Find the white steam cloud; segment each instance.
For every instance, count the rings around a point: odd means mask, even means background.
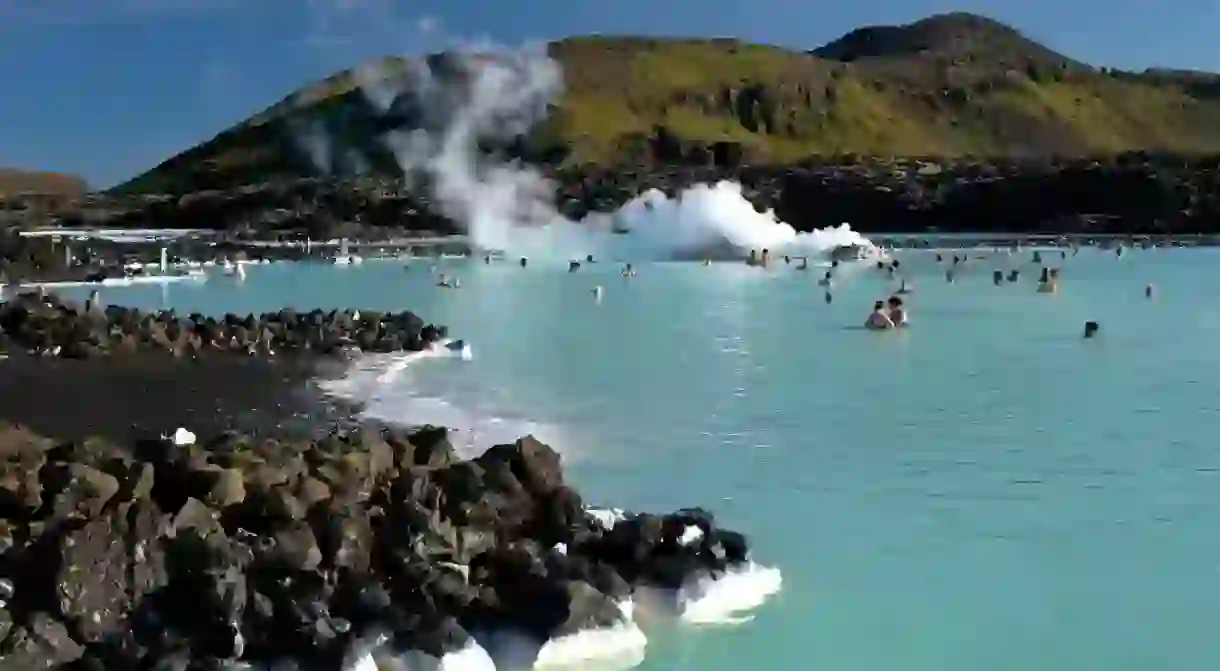
[[[480,247],[506,249],[512,244],[515,229],[548,224],[557,216],[551,201],[552,186],[536,171],[522,165],[499,162],[481,155],[478,149],[479,140],[502,140],[524,134],[547,115],[549,105],[562,90],[562,72],[541,47],[507,51],[471,53],[445,57],[448,63],[437,72],[422,61],[410,61],[406,77],[386,77],[384,73],[366,69],[357,72],[358,81],[368,100],[383,114],[408,114],[421,127],[408,131],[390,131],[385,141],[405,173],[423,172],[428,177],[435,201],[442,213],[461,224]],[[405,93],[395,86],[407,85]]]
[[[466,230],[478,247],[538,258],[577,259],[586,255],[617,260],[667,260],[711,253],[741,255],[750,249],[770,248],[773,252],[815,255],[841,245],[872,245],[847,225],[805,234],[778,220],[772,212],[759,213],[743,195],[741,185],[731,182],[696,186],[671,199],[655,189],[642,194],[612,215],[591,215],[579,223],[562,217],[553,205],[553,187],[543,175],[526,165],[496,159],[479,150],[480,142],[511,139],[526,132],[548,114],[549,107],[562,93],[563,77],[560,67],[541,46],[513,50],[481,48],[437,58],[390,61],[356,71],[356,78],[365,97],[378,113],[415,130],[391,130],[381,139],[407,175],[424,175],[436,207]],[[318,133],[307,133],[300,139],[310,155],[328,163],[332,152],[319,144]]]

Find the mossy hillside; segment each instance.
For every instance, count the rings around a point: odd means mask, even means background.
[[[567,69],[569,85],[562,107],[578,111],[564,118],[564,129],[582,160],[613,161],[617,140],[629,132],[646,132],[660,123],[684,139],[705,142],[728,140],[746,143],[763,160],[783,160],[804,155],[847,153],[878,155],[1104,154],[1133,150],[1158,150],[1193,153],[1220,150],[1220,103],[1171,82],[1121,78],[1083,67],[1056,69],[1029,59],[1020,67],[978,60],[956,63],[936,58],[842,62],[766,47],[712,41],[697,43],[650,40],[579,40],[557,45],[556,53]],[[615,70],[628,72],[626,76],[601,76]]]
[[[790,162],[812,155],[918,156],[922,157],[1100,155],[1140,150],[1188,153],[1220,153],[1220,89],[1216,75],[1157,70],[1139,74],[1093,69],[1030,40],[1009,27],[974,15],[952,14],[902,26],[864,28],[810,53],[728,40],[657,39],[632,37],[578,37],[550,44],[550,52],[563,68],[566,88],[551,116],[523,145],[552,163],[645,164],[658,159],[651,146],[659,126],[689,146],[726,141],[740,143],[750,162]],[[311,163],[301,150],[302,129],[320,130],[342,148],[333,168],[361,167],[393,175],[392,161],[376,139],[378,121],[358,88],[366,79],[348,70],[294,94],[211,141],[179,155],[123,187],[130,191],[181,191],[228,186],[310,173]],[[405,60],[389,59],[379,64],[383,71],[407,67]]]

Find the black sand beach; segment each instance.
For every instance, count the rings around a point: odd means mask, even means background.
[[[29,291],[0,304],[0,419],[64,441],[101,435],[119,442],[170,434],[181,427],[202,436],[229,430],[273,438],[311,438],[351,419],[352,408],[336,401],[325,401],[313,380],[318,376],[341,375],[352,352],[418,352],[445,337],[446,328],[428,324],[409,311],[394,313],[347,310],[297,312],[289,309],[257,315],[177,315],[170,311],[145,312],[113,305],[102,308]]]
[[[336,374],[345,364],[340,360],[292,358],[273,359],[215,356],[202,360],[182,360],[153,353],[91,360],[69,360],[52,357],[14,356],[0,362],[0,420],[27,426],[41,434],[71,441],[99,435],[124,443],[137,438],[171,434],[181,426],[199,435],[210,435],[229,430],[281,438],[311,437],[349,419],[352,409],[325,398],[312,381],[316,376]]]

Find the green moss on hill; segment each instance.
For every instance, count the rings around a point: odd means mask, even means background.
[[[968,14],[948,14],[904,26],[863,28],[815,51],[800,52],[727,40],[688,40],[623,37],[578,37],[551,44],[550,53],[563,66],[566,90],[552,116],[527,144],[541,150],[559,148],[567,163],[617,164],[647,160],[649,142],[660,125],[686,143],[737,142],[751,161],[788,162],[817,153],[891,156],[1088,155],[1138,150],[1189,153],[1220,152],[1220,78],[1210,74],[1156,71],[1138,74],[1100,71],[1072,60],[995,21]],[[374,166],[387,165],[368,135],[372,132],[352,110],[362,105],[354,75],[345,71],[294,95],[212,141],[181,154],[120,188],[129,191],[176,191],[225,186],[307,171],[307,163],[286,139],[306,119],[321,119],[329,133],[346,138]]]

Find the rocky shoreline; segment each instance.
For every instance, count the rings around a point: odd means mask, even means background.
[[[1140,152],[1091,158],[969,159],[842,156],[816,157],[784,165],[749,164],[741,146],[726,141],[709,147],[679,140],[660,127],[649,140],[646,160],[612,167],[539,165],[553,183],[558,211],[575,220],[594,212],[610,212],[651,188],[673,195],[695,184],[729,180],[743,183],[745,196],[759,209],[774,209],[781,219],[804,231],[850,222],[860,232],[928,232],[1112,234],[1155,235],[1220,233],[1220,160],[1213,156],[1175,156]],[[385,239],[408,234],[453,234],[461,228],[440,214],[432,200],[400,175],[313,177],[268,173],[259,184],[217,176],[208,188],[172,194],[98,194],[39,216],[41,223],[128,228],[150,226],[183,229],[214,229],[268,240],[281,236]]]
[[[189,668],[217,668],[233,660],[265,665],[291,660],[304,669],[335,669],[377,640],[399,655],[417,650],[435,659],[467,647],[472,632],[516,631],[537,644],[589,629],[618,626],[630,620],[622,605],[638,587],[677,590],[693,577],[737,570],[749,562],[745,537],[717,527],[707,511],[687,510],[663,516],[639,515],[611,524],[586,509],[578,493],[564,482],[558,454],[532,437],[492,448],[473,461],[457,461],[443,428],[337,434],[315,442],[254,441],[230,432],[190,446],[148,438],[126,447],[99,440],[63,444],[12,426],[0,431],[2,521],[0,663],[5,668]]]
[[[782,220],[804,231],[850,223],[857,232],[915,233],[926,232],[1170,235],[1220,232],[1220,188],[1216,179],[1220,164],[1216,157],[1186,157],[1138,153],[1078,159],[962,159],[859,157],[814,157],[789,165],[751,165],[740,163],[741,148],[688,145],[659,131],[652,144],[659,164],[622,168],[565,168],[554,171],[559,210],[572,219],[612,210],[649,188],[656,188],[672,195],[694,184],[730,180],[742,183],[744,196],[760,210],[773,209]]]
[[[412,312],[386,313],[375,311],[340,310],[299,312],[290,308],[257,316],[228,314],[219,318],[198,314],[178,315],[173,310],[152,312],[118,306],[103,306],[87,301],[79,305],[45,292],[25,292],[0,304],[0,354],[13,353],[81,359],[97,358],[110,355],[155,352],[179,358],[195,358],[221,355],[310,356],[336,356],[352,350],[381,353],[404,351],[421,351],[448,336],[446,327],[429,324]]]
[[[11,355],[0,363],[0,669],[163,669],[282,668],[338,670],[373,652],[390,659],[437,659],[461,653],[492,669],[491,657],[545,655],[547,642],[588,631],[632,627],[635,595],[674,594],[685,585],[751,568],[745,537],[717,527],[710,513],[695,508],[666,515],[617,516],[591,509],[565,480],[558,453],[530,436],[491,448],[475,459],[460,461],[443,427],[406,429],[362,424],[290,386],[307,384],[344,341],[362,349],[422,347],[444,336],[444,330],[411,317],[349,311],[209,319],[110,307],[102,311],[31,292],[0,306],[0,326]],[[275,348],[299,352],[300,356],[273,356]]]
[[[746,537],[717,527],[710,513],[695,508],[666,515],[615,515],[587,508],[578,492],[565,483],[558,453],[531,437],[491,448],[476,459],[459,461],[443,427],[407,431],[388,428],[333,432],[319,439],[279,439],[224,432],[185,445],[166,438],[54,440],[15,426],[1,426],[0,436],[0,669],[152,669],[286,668],[336,671],[373,652],[392,659],[432,659],[461,654],[493,669],[491,656],[530,663],[552,643],[582,632],[632,628],[644,640],[632,621],[633,597],[646,593],[673,594],[692,583],[752,568]]]

